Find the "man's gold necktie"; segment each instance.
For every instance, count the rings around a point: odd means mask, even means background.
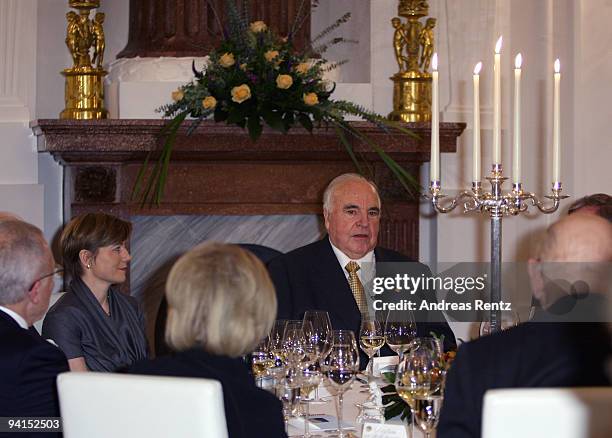
[[[354,297],[358,307],[362,315],[367,315],[368,313],[367,301],[365,293],[364,288],[357,274],[357,272],[360,268],[359,264],[355,261],[351,261],[344,267],[349,274],[349,284]]]

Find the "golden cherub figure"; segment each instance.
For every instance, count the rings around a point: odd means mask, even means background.
[[[92,26],[94,37],[94,51],[92,61],[92,63],[95,63],[98,69],[102,68],[104,52],[105,48],[105,37],[103,28],[103,24],[105,16],[105,13],[97,12],[92,24]]]
[[[422,48],[421,56],[419,65],[424,71],[428,71],[434,49],[434,32],[433,30],[436,24],[436,18],[427,18],[425,26],[420,32],[419,37],[419,42]]]
[[[71,54],[73,61],[73,68],[85,69],[92,68],[92,63],[96,63],[99,70],[102,66],[104,49],[105,49],[105,40],[103,28],[104,13],[97,13],[93,21],[89,19],[88,11],[81,11],[80,15],[70,10],[66,15],[68,23],[66,34],[66,44]],[[93,59],[90,55],[90,51],[93,46]]]
[[[403,55],[405,48],[408,43],[408,39],[403,25],[401,21],[398,17],[394,17],[391,21],[392,25],[395,29],[393,43],[396,58],[400,72],[406,71],[407,67],[406,68],[407,57]]]

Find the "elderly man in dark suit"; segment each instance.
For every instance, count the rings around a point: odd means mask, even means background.
[[[462,345],[448,375],[443,406],[437,434],[437,438],[475,438],[481,435],[483,397],[487,390],[499,388],[597,386],[610,384],[605,368],[611,354],[611,339],[605,321],[611,320],[604,313],[610,296],[612,251],[612,225],[604,219],[593,214],[577,213],[564,218],[550,227],[543,242],[538,259],[532,262],[529,269],[534,297],[538,300],[542,308],[532,321],[507,330]]]
[[[54,263],[51,252],[40,230],[33,226],[17,219],[4,217],[0,222],[0,417],[26,417],[59,416],[59,408],[55,383],[57,374],[68,370],[67,360],[62,352],[55,346],[41,338],[36,331],[30,328],[34,322],[42,318],[48,307],[53,287]],[[33,432],[27,436],[39,436]],[[45,433],[40,436],[51,436]]]
[[[357,174],[344,174],[334,179],[325,190],[323,202],[324,219],[328,235],[320,240],[273,259],[268,266],[277,291],[278,301],[278,318],[300,319],[307,310],[328,310],[333,329],[352,329],[358,336],[362,315],[367,309],[363,296],[353,285],[358,281],[362,286],[375,276],[375,264],[383,262],[411,262],[408,258],[399,253],[377,246],[381,208],[381,201],[374,184]],[[445,344],[449,346],[455,344],[455,337],[440,313],[437,322],[417,321],[417,335],[429,337],[430,331],[445,336]],[[415,263],[419,275],[423,273],[430,275],[429,268]]]

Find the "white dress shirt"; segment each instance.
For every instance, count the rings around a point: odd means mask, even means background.
[[[26,330],[28,330],[28,326],[26,320],[20,315],[12,310],[2,306],[0,306],[0,311],[2,311],[8,315],[18,323],[20,327],[21,327]]]
[[[333,244],[330,239],[331,246],[335,255],[348,282],[349,274],[344,267],[351,261],[355,261],[360,267],[357,274],[361,282],[364,286],[372,281],[375,276],[375,257],[373,249],[361,258],[356,260],[351,259]]]

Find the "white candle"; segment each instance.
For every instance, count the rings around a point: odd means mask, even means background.
[[[500,36],[495,46],[494,65],[494,79],[493,108],[494,112],[493,129],[493,164],[501,164],[501,55],[500,55],[502,43],[502,37]]]
[[[474,68],[473,81],[473,156],[473,175],[472,182],[480,182],[481,178],[481,167],[480,158],[481,154],[480,133],[480,116],[479,93],[479,76],[482,66],[482,62],[478,62]]]
[[[431,150],[430,173],[430,177],[431,181],[440,181],[439,164],[439,109],[438,86],[438,58],[437,53],[434,53],[432,59],[432,98],[431,109],[432,113],[431,124]]]
[[[522,57],[520,53],[515,57],[514,84],[514,112],[513,153],[513,183],[517,184],[521,182],[521,103],[520,99],[521,91],[521,71]]]
[[[554,66],[554,82],[553,105],[553,182],[560,182],[560,80],[561,76],[560,71],[560,64],[559,59],[556,59]]]

